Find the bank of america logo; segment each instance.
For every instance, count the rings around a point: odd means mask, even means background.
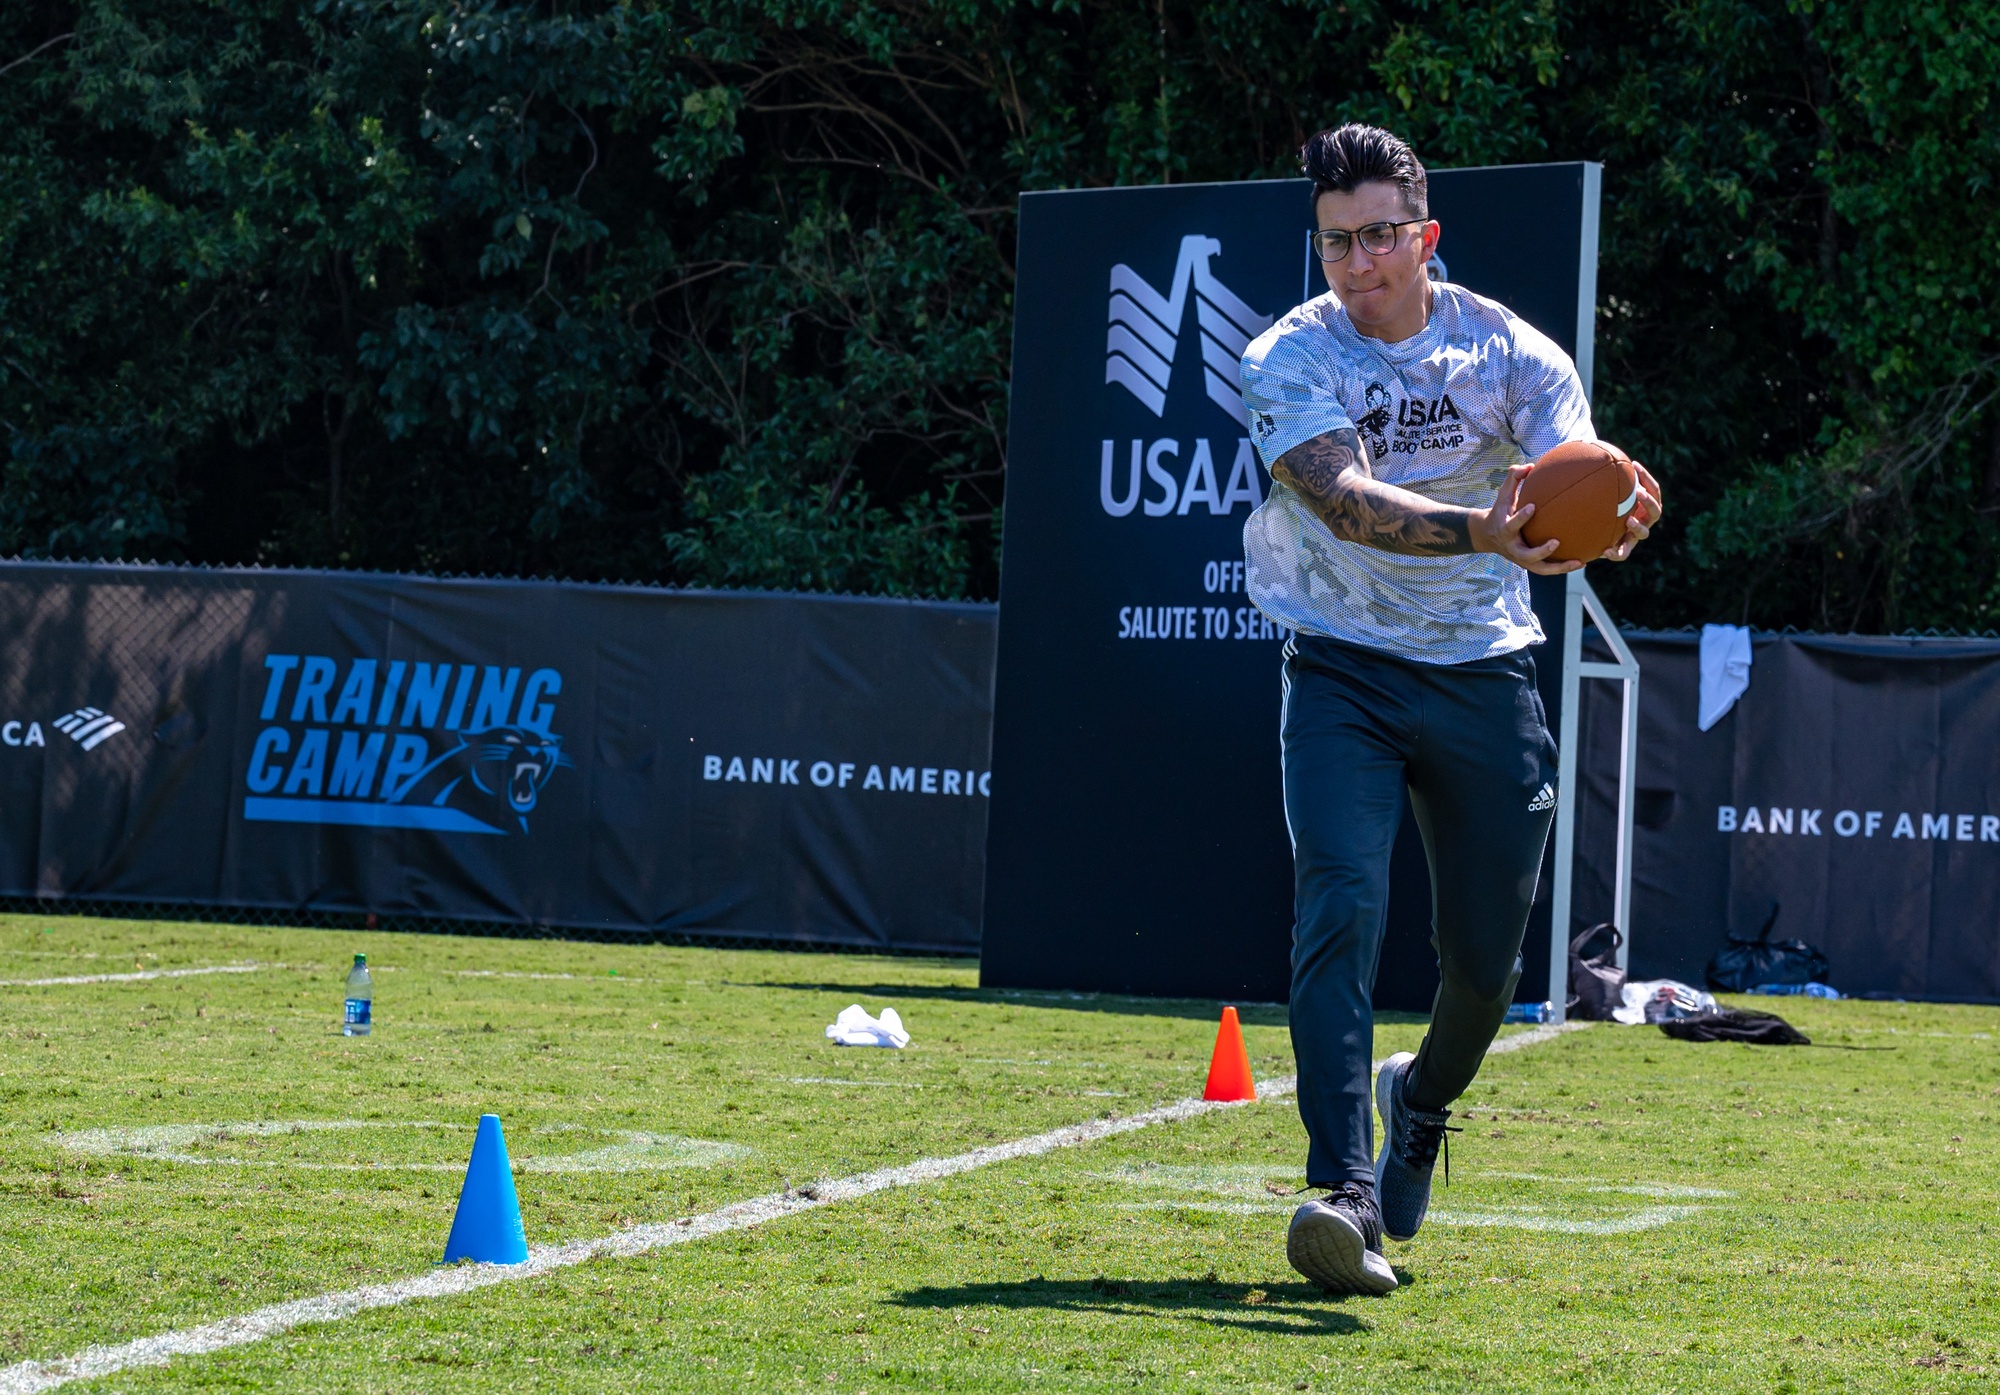
[[[66,734],[86,752],[127,728],[124,724],[101,710],[90,706],[75,710],[54,721],[53,726]]]
[[[1211,274],[1208,259],[1222,252],[1219,240],[1195,233],[1182,239],[1169,295],[1161,294],[1123,262],[1111,269],[1105,383],[1122,386],[1159,417],[1164,414],[1167,389],[1181,331],[1189,289],[1193,287],[1206,395],[1241,425],[1248,424],[1239,384],[1239,359],[1251,340],[1270,326],[1273,317],[1258,314]]]

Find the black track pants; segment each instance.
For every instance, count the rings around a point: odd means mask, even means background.
[[[1409,1088],[1412,1105],[1444,1109],[1471,1083],[1500,1024],[1520,973],[1519,951],[1552,815],[1557,756],[1535,685],[1533,660],[1523,652],[1451,666],[1426,665],[1325,638],[1298,636],[1287,648],[1282,739],[1285,803],[1295,854],[1296,900],[1290,1015],[1302,1116],[1309,1138],[1308,1181],[1318,1186],[1374,1176],[1371,1093],[1372,995],[1384,922],[1391,855],[1406,786],[1430,864],[1440,986]]]

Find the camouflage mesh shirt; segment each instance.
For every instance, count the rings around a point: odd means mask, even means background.
[[[1361,336],[1331,293],[1295,308],[1248,346],[1240,365],[1252,436],[1266,467],[1304,440],[1346,427],[1356,430],[1371,456],[1375,478],[1441,502],[1475,508],[1490,507],[1506,469],[1568,441],[1595,439],[1587,399],[1572,361],[1553,341],[1499,304],[1449,283],[1438,283],[1428,324],[1412,338],[1392,344]],[[1273,620],[1292,629],[1376,648],[1417,662],[1452,664],[1508,653],[1542,640],[1524,570],[1496,555],[1404,556],[1337,539],[1304,499],[1278,482],[1244,527],[1248,595]]]

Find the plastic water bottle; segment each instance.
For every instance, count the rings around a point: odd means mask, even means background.
[[[1839,1001],[1843,995],[1829,985],[1817,981],[1804,984],[1765,984],[1754,986],[1747,990],[1751,995],[1805,996]]]
[[[371,1031],[372,981],[367,969],[365,954],[356,953],[351,971],[346,979],[343,1036],[369,1035]]]
[[[1544,1001],[1539,1003],[1511,1003],[1506,1009],[1502,1022],[1512,1024],[1543,1024],[1553,1020],[1553,1001]]]

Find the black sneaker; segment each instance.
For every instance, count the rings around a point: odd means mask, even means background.
[[[1383,1228],[1389,1238],[1404,1242],[1415,1237],[1427,1213],[1433,1171],[1441,1149],[1446,1148],[1448,1179],[1448,1133],[1456,1131],[1448,1126],[1449,1111],[1422,1111],[1409,1106],[1403,1097],[1407,1077],[1416,1057],[1409,1053],[1398,1053],[1385,1062],[1378,1074],[1375,1090],[1377,1109],[1383,1121],[1384,1141],[1376,1163],[1376,1183]]]
[[[1287,1256],[1292,1267],[1330,1293],[1384,1295],[1399,1285],[1381,1249],[1382,1224],[1372,1189],[1364,1183],[1347,1182],[1331,1190],[1326,1198],[1307,1202],[1295,1212],[1288,1231]]]

